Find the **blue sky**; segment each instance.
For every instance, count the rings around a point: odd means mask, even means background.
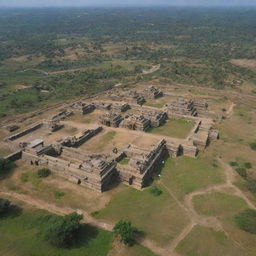
[[[124,5],[168,5],[191,6],[241,6],[239,5],[248,6],[252,5],[256,6],[256,0],[0,0],[0,6],[9,6],[13,7],[18,6],[36,6],[40,7],[45,6],[97,6],[101,5],[108,6],[119,5],[117,6]]]

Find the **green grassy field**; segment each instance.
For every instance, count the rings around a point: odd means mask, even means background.
[[[217,232],[212,229],[199,226],[195,226],[186,238],[179,244],[177,248],[177,252],[184,256],[217,256],[215,255],[236,256],[246,255],[245,252],[222,232]]]
[[[1,235],[0,244],[0,255],[27,256],[59,256],[57,255],[66,256],[90,256],[94,255],[101,256],[106,256],[111,248],[112,241],[113,237],[112,233],[87,225],[83,225],[79,234],[79,238],[75,246],[70,249],[57,249],[51,246],[46,242],[44,240],[40,232],[44,225],[45,217],[48,213],[43,211],[35,210],[31,211],[24,210],[20,213],[13,214],[8,217],[0,217],[0,231]]]
[[[165,124],[161,126],[156,128],[152,128],[148,130],[149,133],[156,134],[160,134],[166,136],[174,137],[179,138],[184,138],[188,135],[189,131],[193,128],[194,124],[194,122],[191,122],[183,120],[172,119],[168,119]]]
[[[164,188],[160,187],[163,192],[160,196],[156,197],[150,194],[149,188],[142,191],[137,190],[129,187],[123,186],[123,189],[118,194],[114,195],[109,204],[99,212],[96,218],[107,220],[115,222],[122,219],[131,221],[138,229],[145,233],[146,236],[155,241],[160,245],[166,245],[184,228],[188,221],[188,220],[182,209],[178,205],[170,196]]]
[[[248,208],[246,202],[242,199],[236,196],[226,194],[222,193],[211,193],[213,194],[208,194],[194,197],[193,199],[193,203],[195,207],[195,208],[200,214],[214,216],[233,216],[239,212],[243,210]]]
[[[116,133],[115,131],[110,131],[108,132],[102,136],[100,141],[91,147],[92,150],[94,150],[98,151],[104,148],[104,146],[110,142],[115,137]]]
[[[179,199],[182,199],[185,195],[194,191],[208,186],[208,185],[220,183],[223,181],[223,176],[219,167],[215,167],[211,164],[211,160],[205,157],[200,157],[196,159],[187,157],[179,157],[174,159],[168,159],[165,164],[162,170],[161,175],[161,179],[164,184],[172,190]]]

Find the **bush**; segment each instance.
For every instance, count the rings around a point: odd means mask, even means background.
[[[77,235],[81,226],[80,222],[83,218],[83,216],[76,213],[72,213],[63,217],[64,216],[58,216],[55,220],[45,231],[45,239],[52,245],[59,248],[67,248],[73,245],[77,239]]]
[[[246,209],[248,210],[245,210],[236,216],[235,217],[235,221],[239,228],[247,232],[254,234],[256,234],[256,211],[251,209]]]
[[[256,180],[252,179],[253,178],[248,178],[246,184],[247,189],[251,191],[252,193],[256,193]]]
[[[241,177],[246,178],[247,176],[247,172],[245,168],[242,168],[240,167],[235,169],[236,171]]]
[[[50,170],[46,168],[41,168],[43,169],[39,169],[37,172],[37,174],[39,178],[43,178],[48,177],[51,173],[51,171]]]
[[[233,162],[233,161],[228,164],[233,167],[235,166],[238,166],[238,163],[237,162]]]
[[[65,193],[60,191],[56,191],[58,192],[55,192],[55,198],[58,199],[59,199],[65,196]]]
[[[245,162],[244,165],[245,168],[250,169],[252,168],[252,164],[249,162]]]
[[[21,181],[25,183],[29,181],[29,174],[27,173],[22,173],[20,179],[21,177]]]
[[[131,222],[125,222],[127,221],[120,220],[115,226],[113,230],[115,235],[120,237],[120,239],[123,243],[128,245],[131,246],[134,242],[134,237],[137,232],[138,232],[137,228],[133,227],[131,224]]]
[[[162,190],[155,186],[151,188],[150,188],[149,192],[153,195],[155,196],[159,196],[163,193]]]
[[[0,158],[0,175],[3,174],[4,174],[12,169],[14,165],[12,162],[6,159],[2,158]]]
[[[253,142],[249,144],[249,145],[251,149],[256,151],[256,142]]]
[[[10,207],[11,203],[9,200],[0,198],[0,214],[6,213],[8,211]]]

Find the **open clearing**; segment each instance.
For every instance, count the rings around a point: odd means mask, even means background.
[[[256,67],[256,59],[232,59],[230,62],[235,65],[247,68],[254,69],[255,71]]]
[[[173,119],[169,119],[161,126],[156,128],[152,128],[148,130],[148,132],[154,134],[158,134],[166,136],[174,137],[179,138],[185,138],[193,127],[195,123],[191,121]]]
[[[183,211],[175,201],[170,197],[165,189],[161,187],[163,193],[158,197],[153,196],[147,189],[140,191],[127,187],[123,187],[123,190],[113,196],[113,197],[108,205],[96,215],[97,218],[105,220],[109,220],[115,222],[120,219],[129,220],[140,230],[146,233],[149,238],[154,240],[158,244],[163,246],[168,244],[175,236],[178,233],[183,229],[188,222],[187,218]]]

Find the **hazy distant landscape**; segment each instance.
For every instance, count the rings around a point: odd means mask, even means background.
[[[90,93],[108,89],[119,83],[125,84],[155,78],[168,81],[220,89],[240,86],[249,81],[255,84],[255,9],[223,8],[207,9],[201,8],[193,9],[177,8],[157,8],[101,9],[86,8],[72,9],[0,9],[0,83],[1,96],[0,109],[0,116],[4,118],[7,108],[10,114],[33,110],[40,105],[78,96],[82,93]],[[154,72],[144,75],[142,71],[147,70],[157,64],[162,64],[160,68]]]

